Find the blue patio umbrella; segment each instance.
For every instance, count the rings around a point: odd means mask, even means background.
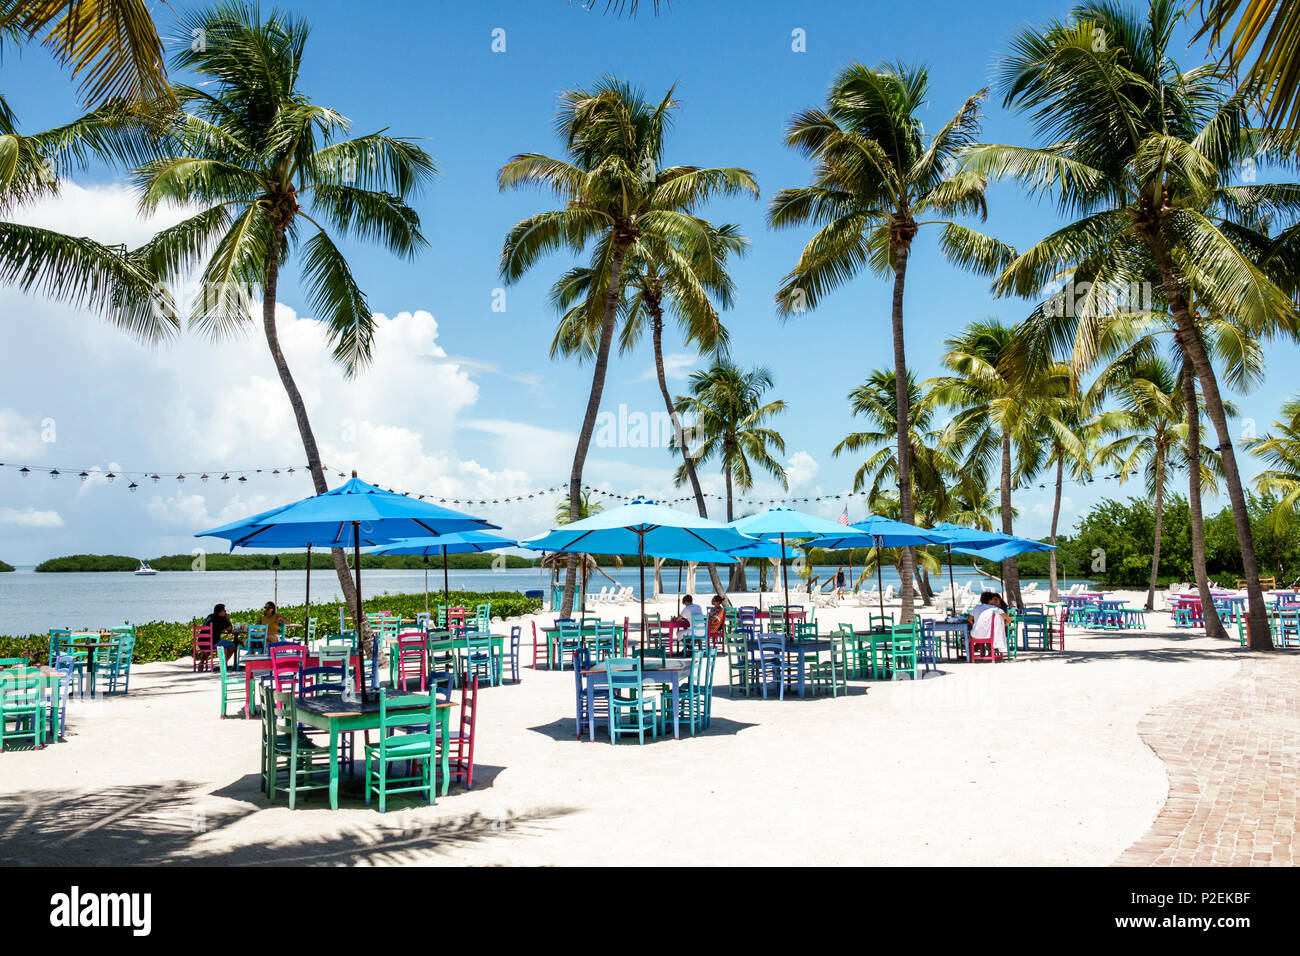
[[[257,515],[245,520],[200,533],[195,536],[219,536],[231,540],[231,546],[267,546],[297,538],[301,543],[342,548],[352,546],[354,553],[354,570],[357,595],[354,622],[360,635],[364,619],[361,586],[360,549],[363,543],[388,543],[402,538],[498,528],[490,522],[425,501],[381,489],[357,478],[354,471],[352,478],[337,488]],[[372,642],[375,659],[372,671],[372,684],[377,681],[378,642]]]
[[[478,553],[509,547],[519,547],[517,541],[482,531],[468,531],[441,535],[435,538],[427,537],[401,539],[370,553],[376,556],[412,555],[425,557],[425,611],[428,612],[427,557],[441,554],[444,573],[444,597],[449,593],[447,554]]]
[[[789,508],[778,506],[731,522],[731,526],[746,534],[766,540],[778,540],[784,552],[787,537],[799,539],[829,535],[842,531],[843,526],[831,520]],[[788,577],[787,567],[783,557],[782,562],[782,578],[786,606],[789,607]]]
[[[644,562],[646,554],[669,557],[706,551],[729,552],[755,543],[753,539],[726,525],[638,497],[629,504],[602,512],[521,541],[521,546],[534,550],[570,553],[620,555],[636,553],[639,559],[640,575],[639,597],[642,627],[642,652],[644,656],[645,600]]]
[[[872,515],[863,521],[850,525],[847,532],[842,528],[837,529],[838,534],[822,537],[806,544],[812,546],[830,549],[861,547],[875,547],[877,555],[878,590],[881,616],[884,617],[882,562],[880,552],[881,548],[910,547],[929,544],[946,544],[950,537],[939,529],[928,529],[879,515]]]
[[[954,614],[956,609],[955,584],[953,580],[952,563],[952,554],[955,549],[960,553],[962,547],[984,550],[993,546],[1006,543],[1013,537],[1003,533],[965,527],[946,522],[935,526],[935,530],[944,532],[950,540],[947,547],[947,559],[950,581],[950,593],[954,606]]]
[[[698,552],[665,554],[663,555],[647,552],[647,556],[671,558],[679,561],[679,573],[677,599],[678,614],[681,608],[682,584],[682,569],[688,563],[703,564],[736,563],[740,556],[716,551],[700,551]]]

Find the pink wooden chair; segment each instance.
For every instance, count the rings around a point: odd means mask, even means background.
[[[210,625],[197,625],[193,628],[192,651],[194,672],[213,670],[214,662],[214,643]]]
[[[411,689],[408,682],[412,677],[417,678],[420,692],[427,689],[427,673],[425,664],[427,657],[427,640],[422,632],[407,632],[398,636],[397,645],[397,674],[399,686],[404,690]]]

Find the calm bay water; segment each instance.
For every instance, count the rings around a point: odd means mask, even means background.
[[[13,572],[0,574],[0,635],[40,634],[52,627],[97,627],[126,622],[183,621],[206,615],[218,601],[237,611],[255,608],[277,597],[273,571],[167,572],[138,577],[130,573],[102,572],[35,573],[28,567]],[[451,588],[478,591],[548,589],[550,572],[534,569],[450,570],[449,579]],[[423,592],[423,569],[363,571],[363,595]],[[304,603],[305,571],[281,571],[278,576],[278,601],[291,606]],[[337,578],[332,571],[315,571],[312,578],[312,602],[341,600]],[[605,569],[616,581],[637,591],[639,581],[637,568]],[[977,589],[988,580],[966,568],[953,569],[959,587],[969,579]],[[662,577],[667,594],[677,593],[677,571],[665,569]],[[430,568],[429,587],[435,593],[442,588],[442,570]],[[697,570],[697,588],[706,594],[710,590],[707,570]],[[610,582],[594,573],[589,587],[593,595]],[[888,568],[882,577],[886,584],[898,585],[897,573]],[[758,569],[747,567],[750,588],[758,587]],[[837,569],[819,567],[814,570],[825,582]],[[792,599],[798,584],[793,572],[790,576]],[[653,574],[647,570],[647,590],[653,589]]]

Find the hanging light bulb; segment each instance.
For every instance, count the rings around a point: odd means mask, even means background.
[[[179,474],[175,477],[178,482],[182,482],[185,480],[185,476],[183,474]]]
[[[240,476],[238,480],[240,482],[244,482],[248,481],[247,476]]]
[[[209,479],[209,474],[203,473],[200,477],[201,482],[207,482]]]
[[[105,476],[106,480],[110,482],[114,481],[117,476],[113,472],[109,471]]]
[[[152,481],[156,483],[160,480],[160,475],[156,474],[150,476]]]
[[[128,486],[128,491],[133,492],[137,490],[138,486],[133,480]]]
[[[50,470],[50,476],[53,480],[58,477],[60,473],[57,469]]]
[[[20,469],[20,475],[25,478],[30,477],[30,469],[25,466]]]
[[[230,476],[227,474],[223,474],[221,478],[222,482],[230,480]]]
[[[83,470],[79,475],[79,478],[84,482],[89,476],[88,472]]]

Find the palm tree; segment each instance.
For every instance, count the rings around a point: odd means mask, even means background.
[[[906,371],[903,312],[905,282],[912,245],[922,225],[942,225],[940,249],[953,263],[985,271],[1001,268],[1013,253],[1008,247],[952,220],[960,215],[985,215],[985,175],[957,169],[957,156],[974,142],[979,130],[979,102],[985,91],[972,95],[927,143],[919,114],[928,104],[928,73],[923,67],[894,64],[871,68],[855,63],[842,70],[834,79],[824,108],[796,113],[787,127],[786,143],[814,161],[813,185],[780,191],[772,200],[768,222],[776,229],[811,223],[820,227],[776,295],[778,312],[787,317],[816,307],[824,296],[864,269],[894,279],[891,319],[895,369]],[[911,524],[915,518],[907,432],[901,428],[896,436],[900,519]],[[910,421],[905,373],[896,380],[899,421]],[[911,573],[903,574],[901,620],[912,620]],[[910,570],[914,550],[906,549],[904,568]]]
[[[733,223],[710,228],[708,242],[704,247],[683,249],[647,238],[628,259],[624,268],[624,298],[619,308],[623,319],[619,352],[627,353],[636,347],[649,323],[657,382],[701,517],[709,516],[692,457],[692,442],[687,439],[667,385],[663,354],[664,312],[671,309],[687,343],[703,353],[725,354],[728,336],[717,311],[731,307],[734,287],[725,265],[730,254],[744,255],[749,241]],[[552,288],[551,300],[563,316],[552,345],[552,355],[577,355],[580,359],[595,356],[604,314],[587,309],[591,286],[600,279],[589,267],[576,267],[564,275]],[[707,568],[716,592],[726,594],[714,564]]]
[[[1187,425],[1185,403],[1178,372],[1172,364],[1162,358],[1135,357],[1128,352],[1102,370],[1093,387],[1095,391],[1112,395],[1119,401],[1119,408],[1104,412],[1092,423],[1109,439],[1099,450],[1098,457],[1103,461],[1117,463],[1121,484],[1137,469],[1142,469],[1148,493],[1154,499],[1154,525],[1152,558],[1146,610],[1153,610],[1160,560],[1164,504],[1170,471],[1186,464]]]
[[[930,379],[925,385],[932,390],[932,400],[957,409],[949,428],[951,442],[966,449],[965,470],[989,474],[995,455],[1000,455],[1000,498],[1001,532],[1013,534],[1012,490],[1024,478],[1037,472],[1043,464],[1042,438],[1032,432],[1038,423],[1033,400],[1043,392],[1042,377],[1034,378],[1026,364],[1029,351],[1022,326],[1010,327],[993,318],[974,322],[956,336],[946,339],[942,362],[955,375]],[[1003,560],[1003,576],[1009,600],[1021,604],[1017,561],[1014,557]]]
[[[351,376],[370,360],[375,324],[364,294],[325,225],[346,236],[377,241],[400,258],[411,259],[426,245],[416,212],[406,203],[435,173],[433,161],[411,141],[376,133],[344,139],[351,122],[335,111],[315,104],[297,86],[309,32],[307,23],[273,10],[263,20],[256,6],[230,3],[182,17],[183,26],[202,31],[208,42],[201,48],[185,48],[173,59],[173,69],[194,71],[198,84],[172,88],[182,107],[158,142],[158,157],[142,165],[135,173],[142,212],[151,212],[163,203],[200,206],[200,212],[159,233],[139,253],[164,281],[183,275],[202,262],[204,293],[194,307],[189,322],[205,333],[220,336],[242,330],[253,317],[248,298],[260,287],[262,330],[295,416],[316,493],[329,490],[304,402],[279,344],[275,313],[279,275],[294,250],[301,255],[305,295],[328,331],[334,357]],[[355,592],[342,549],[332,553],[345,599],[355,604]]]
[[[1263,101],[1263,121],[1266,126],[1283,127],[1286,142],[1292,150],[1300,143],[1300,76],[1293,65],[1300,60],[1300,4],[1290,0],[1212,0],[1202,7],[1202,25],[1196,36],[1198,40],[1209,35],[1214,46],[1225,45],[1228,65],[1235,73],[1247,68],[1243,85],[1252,95]]]
[[[61,65],[71,68],[73,77],[81,77],[81,96],[87,102],[99,106],[110,100],[125,100],[139,105],[172,107],[176,104],[167,81],[162,45],[145,0],[0,0],[0,38],[8,36],[22,42],[36,41],[50,51]]]
[[[1268,519],[1275,533],[1283,534],[1294,530],[1297,522],[1297,512],[1300,507],[1300,397],[1295,397],[1282,404],[1279,419],[1273,422],[1272,430],[1260,437],[1246,440],[1245,444],[1251,454],[1269,466],[1255,478],[1256,489],[1262,494],[1277,495],[1277,502]]]
[[[586,309],[603,317],[596,345],[591,389],[569,477],[571,514],[577,515],[584,466],[599,408],[625,280],[625,261],[643,246],[676,243],[679,248],[703,248],[709,240],[710,225],[689,211],[713,196],[759,191],[752,174],[740,168],[661,167],[671,116],[677,105],[671,88],[658,104],[649,104],[640,90],[609,76],[588,90],[570,90],[562,95],[556,123],[570,158],[565,161],[534,153],[517,155],[500,170],[497,181],[501,190],[530,186],[546,187],[565,203],[563,208],[533,215],[515,225],[505,237],[499,271],[507,284],[518,280],[544,254],[564,248],[580,253],[589,242],[593,244],[589,268],[600,280],[591,283]],[[572,562],[567,573],[562,615],[571,611],[576,570]]]
[[[702,465],[717,459],[724,476],[726,491],[726,521],[733,521],[733,492],[753,489],[755,466],[775,477],[785,490],[789,488],[784,466],[771,454],[773,449],[783,454],[786,448],[782,436],[765,423],[787,409],[784,400],[763,401],[763,395],[774,385],[771,371],[759,366],[746,372],[728,359],[718,358],[710,368],[692,373],[690,384],[691,395],[677,397],[676,411],[693,419],[696,465]],[[679,486],[686,481],[685,466],[680,466],[674,479]]]
[[[172,336],[179,327],[172,295],[159,288],[142,257],[126,249],[11,221],[7,217],[24,205],[59,193],[60,174],[80,165],[97,149],[98,117],[90,116],[45,132],[23,135],[12,110],[0,99],[0,218],[0,284],[83,308],[98,310],[127,332],[152,345]]]
[[[1103,1],[1083,3],[1068,19],[1019,34],[1003,67],[1000,84],[1007,105],[1028,113],[1045,147],[983,145],[968,151],[967,169],[1021,179],[1036,191],[1052,192],[1062,210],[1078,218],[1017,257],[993,284],[998,294],[1034,295],[1054,276],[1083,264],[1094,287],[1075,300],[1075,363],[1084,367],[1094,356],[1096,321],[1117,277],[1132,275],[1135,257],[1151,262],[1183,348],[1197,373],[1204,405],[1216,431],[1248,589],[1251,647],[1271,647],[1246,501],[1218,382],[1188,295],[1193,285],[1211,313],[1234,315],[1250,329],[1265,330],[1295,323],[1290,297],[1240,248],[1249,228],[1235,219],[1244,206],[1266,209],[1271,216],[1294,215],[1300,190],[1286,185],[1225,185],[1242,162],[1274,143],[1249,129],[1247,95],[1229,90],[1226,75],[1212,66],[1181,73],[1168,51],[1179,10],[1168,0],[1152,0],[1145,19]],[[1268,238],[1255,235],[1248,241],[1267,249]]]

